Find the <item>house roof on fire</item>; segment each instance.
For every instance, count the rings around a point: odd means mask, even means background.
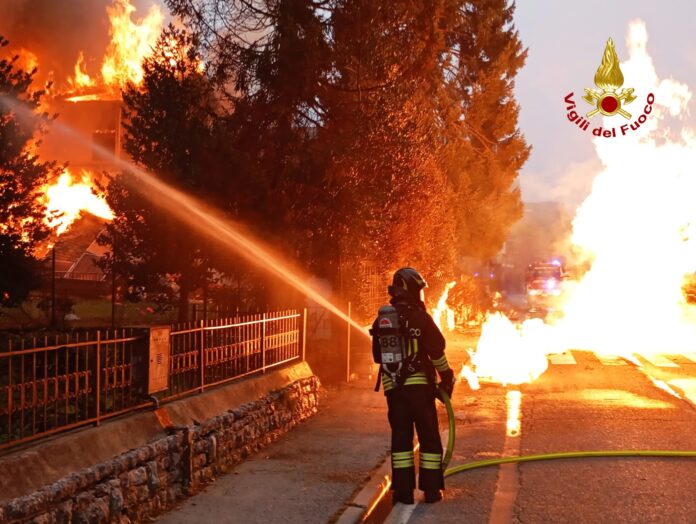
[[[95,265],[95,261],[109,251],[108,247],[97,244],[96,240],[100,232],[104,229],[105,221],[101,218],[85,213],[82,217],[74,222],[68,231],[59,237],[55,245],[56,267],[56,272],[77,273],[101,273],[101,269]]]

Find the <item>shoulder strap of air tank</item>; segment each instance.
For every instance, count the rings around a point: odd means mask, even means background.
[[[374,390],[375,392],[379,392],[380,387],[381,383],[381,374],[382,376],[381,366],[380,366],[377,371],[377,378]]]

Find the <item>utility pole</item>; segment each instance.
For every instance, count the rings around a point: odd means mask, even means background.
[[[207,276],[203,284],[203,318],[204,322],[207,321],[207,316],[208,294],[208,287]]]
[[[351,322],[350,324],[351,316],[351,303],[349,300],[348,304],[347,313],[348,318],[347,325],[347,342],[346,365],[346,383],[350,382],[350,375],[351,377],[350,368],[350,362],[351,340]]]
[[[112,282],[111,299],[111,327],[114,328],[116,327],[116,294],[117,290],[116,275],[117,254],[116,243],[115,241],[112,247],[113,251],[113,255],[111,271]]]
[[[55,243],[52,250],[51,271],[51,314],[50,327],[55,329],[56,325],[56,258]]]
[[[111,303],[111,327],[115,329],[116,321],[116,288],[117,290],[116,281],[116,273],[114,268],[112,268],[112,280]]]

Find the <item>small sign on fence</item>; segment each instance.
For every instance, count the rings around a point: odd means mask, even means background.
[[[152,326],[149,331],[149,370],[148,393],[151,394],[166,390],[169,385],[170,335],[170,328],[167,326]]]

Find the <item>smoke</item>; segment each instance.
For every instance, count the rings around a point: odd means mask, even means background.
[[[10,42],[9,49],[12,54],[26,49],[38,57],[38,69],[36,79],[39,84],[51,79],[62,80],[72,75],[79,52],[84,51],[86,66],[92,70],[98,70],[103,55],[109,41],[109,23],[105,8],[111,4],[113,0],[1,0],[0,5],[0,34]],[[133,5],[137,8],[134,17],[143,16],[151,5],[157,3],[167,12],[162,0],[132,0]]]

